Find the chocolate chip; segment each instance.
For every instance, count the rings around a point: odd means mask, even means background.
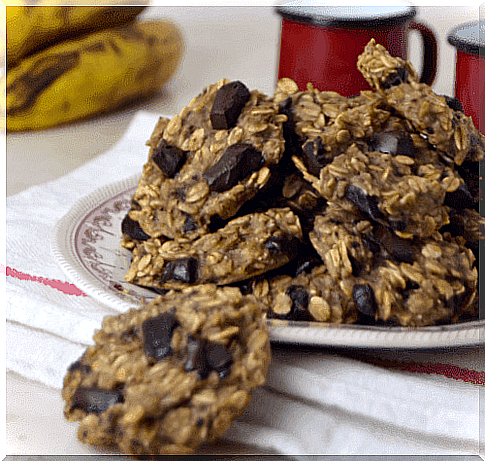
[[[363,212],[370,216],[372,219],[379,220],[383,218],[383,214],[378,207],[378,201],[376,197],[369,195],[363,190],[356,186],[352,185],[348,185],[345,192],[345,197],[349,200],[358,208]]]
[[[372,287],[368,284],[355,284],[352,293],[355,306],[358,311],[363,314],[369,316],[374,316],[377,311],[377,305]]]
[[[291,310],[289,314],[287,314],[287,318],[292,320],[299,321],[308,321],[312,319],[312,318],[307,309],[309,302],[309,298],[308,294],[306,290],[303,286],[297,285],[293,285],[288,287],[285,294],[289,296],[292,301],[292,305]]]
[[[190,336],[187,339],[187,358],[184,364],[184,370],[188,372],[192,371],[197,370],[200,379],[205,379],[210,373],[211,369],[207,361],[207,359],[204,341],[201,340],[201,339]]]
[[[412,264],[415,259],[416,245],[414,241],[409,239],[404,239],[398,236],[393,232],[389,231],[386,229],[381,228],[378,232],[382,246],[392,258],[400,262]]]
[[[468,208],[472,209],[476,207],[476,203],[468,188],[465,184],[461,184],[455,191],[451,192],[447,192],[445,196],[444,205],[455,209],[460,210]]]
[[[295,121],[293,111],[293,102],[291,97],[288,97],[283,103],[279,105],[279,113],[287,116],[287,120],[283,124],[283,135],[285,142],[285,153],[288,153],[287,157],[291,157],[293,155],[301,156],[301,146],[300,139],[298,135],[295,130]]]
[[[196,221],[194,219],[191,215],[186,215],[186,219],[183,226],[182,231],[184,233],[188,233],[196,230],[198,226],[197,225]]]
[[[81,360],[77,360],[70,365],[68,369],[68,372],[73,372],[77,370],[80,370],[83,374],[87,374],[91,371],[91,367],[87,364],[83,364]]]
[[[150,318],[144,321],[142,325],[142,329],[144,344],[144,351],[146,355],[153,358],[158,361],[168,356],[172,353],[171,342],[173,331],[179,324],[175,316],[171,312],[166,312],[156,317]]]
[[[217,163],[204,172],[203,176],[208,183],[211,191],[218,192],[222,192],[230,189],[236,185],[240,181],[251,175],[255,171],[261,168],[264,163],[264,159],[261,153],[250,144],[242,143],[237,143],[228,147]]]
[[[132,239],[142,241],[148,240],[151,237],[145,233],[138,222],[130,218],[128,214],[122,219],[121,227],[122,233]]]
[[[78,408],[88,413],[92,413],[99,414],[105,411],[112,406],[118,403],[122,403],[124,401],[123,394],[121,389],[115,389],[111,390],[94,387],[84,387],[80,386],[76,391],[73,398],[72,408]]]
[[[218,372],[220,378],[222,379],[228,376],[231,367],[233,363],[233,359],[232,356],[225,346],[220,344],[214,343],[207,343],[206,350],[207,362],[210,368]]]
[[[407,79],[408,73],[406,69],[402,67],[398,67],[397,69],[396,67],[396,72],[392,74],[388,77],[387,81],[382,84],[382,88],[387,89],[388,89],[393,86],[396,86],[402,83],[406,83]]]
[[[387,153],[394,156],[398,155],[402,155],[414,158],[416,157],[416,152],[414,144],[409,133],[402,131],[385,131],[374,134],[369,141],[369,147],[374,150],[383,153]]]
[[[381,250],[380,242],[378,240],[371,236],[366,235],[362,235],[362,240],[365,246],[375,255],[379,254]]]
[[[272,236],[264,243],[264,247],[272,253],[285,254],[288,258],[290,260],[294,259],[298,253],[300,247],[300,243],[299,239],[293,236],[289,235],[283,235],[281,236]]]
[[[165,176],[172,178],[178,173],[186,161],[187,156],[187,152],[175,146],[169,144],[163,139],[162,142],[155,148],[152,159]]]
[[[198,260],[192,257],[186,257],[168,262],[163,273],[161,278],[161,282],[164,283],[169,281],[186,283],[188,284],[192,284],[196,282],[198,277]]]
[[[232,128],[236,123],[243,108],[250,97],[250,92],[246,86],[240,81],[235,81],[224,85],[217,91],[210,114],[210,119],[213,129],[219,130]]]
[[[446,95],[443,95],[448,106],[451,109],[459,112],[463,112],[463,107],[461,102],[457,98]]]
[[[312,141],[308,141],[303,145],[301,157],[309,173],[314,176],[319,177],[320,171],[330,160],[324,147],[323,141],[319,137]]]

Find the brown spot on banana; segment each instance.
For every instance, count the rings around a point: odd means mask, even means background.
[[[102,42],[97,42],[85,48],[86,51],[89,52],[95,52],[93,53],[100,52],[104,52],[106,49],[106,47],[104,43]]]
[[[113,50],[118,56],[122,56],[123,54],[122,50],[120,49],[114,40],[110,39],[109,38],[108,42],[111,47]]]
[[[8,86],[6,90],[7,94],[17,94],[18,100],[12,106],[8,107],[6,113],[10,116],[21,114],[33,106],[40,94],[61,76],[72,69],[79,64],[80,58],[79,50],[68,53],[47,56],[43,59],[35,62],[33,66]]]

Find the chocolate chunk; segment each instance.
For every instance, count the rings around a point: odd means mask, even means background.
[[[138,222],[130,218],[128,214],[122,219],[121,227],[122,233],[132,239],[142,241],[148,240],[151,237],[145,233]]]
[[[193,217],[190,215],[186,215],[186,219],[182,229],[184,233],[188,233],[196,230],[197,228],[197,224]]]
[[[224,85],[217,91],[210,114],[210,119],[213,129],[219,130],[226,129],[231,129],[236,123],[243,108],[250,97],[250,92],[246,86],[240,81],[235,81]]]
[[[168,356],[172,353],[171,342],[173,330],[178,326],[178,322],[175,316],[171,313],[167,312],[156,317],[150,318],[143,322],[142,327],[143,339],[145,344],[144,349],[145,354],[159,361]]]
[[[289,296],[292,301],[292,305],[290,313],[287,315],[288,319],[299,321],[310,321],[312,318],[307,310],[309,302],[309,298],[308,294],[306,290],[303,286],[297,285],[293,285],[287,288],[285,293]]]
[[[368,284],[356,284],[353,288],[352,293],[355,306],[358,311],[363,314],[367,316],[374,316],[377,311],[377,305],[372,287]]]
[[[319,177],[320,171],[331,159],[327,154],[322,141],[321,138],[317,138],[313,141],[308,141],[303,145],[302,152],[302,159],[309,173],[314,176]]]
[[[77,360],[70,365],[68,369],[68,372],[73,372],[77,370],[80,370],[83,374],[87,374],[91,371],[91,367],[87,364],[83,364],[81,360]]]
[[[175,146],[169,145],[164,139],[155,149],[152,159],[165,176],[172,178],[178,173],[186,161],[187,156],[187,152],[182,150]]]
[[[198,260],[192,257],[186,257],[168,262],[166,266],[161,279],[162,283],[169,282],[167,281],[180,282],[190,284],[196,283],[198,276]]]
[[[264,247],[272,253],[281,254],[285,254],[290,260],[296,257],[298,253],[300,245],[299,239],[290,235],[284,235],[280,236],[275,236],[271,237],[264,243]]]
[[[364,244],[374,255],[378,255],[380,253],[381,249],[380,242],[376,239],[373,237],[366,235],[362,235],[362,240]]]
[[[283,114],[287,116],[287,120],[283,124],[283,135],[285,142],[285,149],[286,157],[290,158],[294,155],[301,156],[301,146],[300,139],[298,135],[295,130],[295,123],[293,111],[293,102],[291,97],[288,97],[283,103],[279,105],[279,113]]]
[[[72,408],[78,408],[88,413],[92,413],[99,414],[105,411],[112,406],[118,403],[122,403],[124,401],[123,394],[121,389],[115,389],[111,390],[94,387],[79,387],[74,394]]]
[[[352,202],[355,206],[375,220],[383,219],[383,215],[378,206],[378,201],[376,197],[368,195],[365,191],[354,185],[348,185],[345,192],[345,197]]]
[[[445,196],[444,205],[448,206],[455,209],[460,210],[468,208],[472,209],[476,207],[476,203],[468,188],[465,184],[461,184],[455,191],[451,192],[447,192]]]
[[[448,96],[449,95],[443,95],[448,106],[451,109],[459,112],[463,112],[463,107],[461,102],[457,98]]]
[[[373,135],[369,141],[369,147],[374,150],[383,153],[387,153],[394,156],[398,155],[402,155],[414,158],[416,157],[416,151],[411,137],[407,132],[391,131],[384,131]]]
[[[238,143],[228,147],[217,163],[204,172],[203,176],[208,183],[211,191],[216,192],[222,192],[230,189],[236,185],[240,181],[244,179],[262,167],[264,163],[264,159],[261,153],[250,144]]]
[[[377,231],[377,234],[380,238],[380,242],[384,248],[391,257],[399,262],[403,262],[411,264],[414,262],[416,249],[416,245],[414,241],[409,239],[404,239],[389,231],[386,229],[382,228]]]
[[[406,83],[407,79],[408,73],[405,68],[401,67],[397,67],[399,68],[396,68],[396,72],[390,75],[389,76],[386,82],[383,83],[382,86],[383,89],[388,89],[393,86],[396,86],[402,83]]]
[[[208,363],[206,353],[204,341],[194,337],[189,336],[187,342],[187,358],[184,364],[184,370],[188,372],[192,371],[197,370],[200,379],[205,379],[210,373],[211,369]]]
[[[207,343],[206,350],[207,362],[210,368],[218,372],[220,379],[227,377],[230,372],[230,369],[233,362],[232,356],[225,346],[220,344],[214,343]]]

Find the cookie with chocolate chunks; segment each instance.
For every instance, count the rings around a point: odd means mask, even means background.
[[[253,296],[243,296],[237,288],[220,288],[207,284],[158,297],[146,306],[115,316],[105,318],[102,328],[95,333],[93,343],[74,366],[69,367],[64,380],[62,395],[65,403],[64,414],[68,421],[79,421],[78,438],[85,443],[102,447],[117,446],[123,454],[140,455],[188,454],[194,452],[199,445],[221,438],[235,418],[242,414],[249,402],[253,389],[264,384],[270,360],[270,347],[269,336],[263,316],[263,305]]]
[[[285,265],[297,256],[302,238],[302,230],[298,217],[288,208],[278,208],[259,213],[248,214],[231,220],[228,224],[215,232],[205,235],[193,241],[170,240],[162,243],[159,239],[150,239],[137,245],[133,252],[133,258],[125,279],[138,285],[153,288],[174,288],[203,283],[215,283],[219,285],[225,285],[245,280]]]
[[[366,46],[363,53],[358,58],[357,66],[366,80],[395,112],[410,122],[414,128],[434,146],[444,158],[452,161],[457,165],[461,165],[464,161],[477,162],[483,160],[485,153],[485,138],[474,125],[471,119],[463,114],[461,103],[447,96],[436,94],[430,86],[424,83],[420,83],[418,76],[411,63],[398,57],[393,57],[382,45],[377,44],[373,38]]]
[[[272,98],[256,90],[250,91],[242,82],[223,79],[206,88],[170,120],[161,117],[148,143],[150,147],[148,160],[144,166],[143,173],[133,197],[141,205],[141,209],[130,211],[130,218],[139,223],[143,231],[151,237],[184,238],[192,241],[209,232],[209,224],[214,217],[227,220],[236,214],[240,207],[264,188],[271,176],[271,167],[279,162],[283,154],[285,144],[282,125],[287,119],[286,115],[280,113]]]
[[[457,321],[462,314],[475,309],[477,280],[474,254],[463,237],[452,237],[448,232],[443,235],[436,231],[426,238],[401,238],[388,228],[371,220],[357,208],[346,204],[330,203],[324,216],[316,216],[314,228],[310,235],[311,242],[321,257],[327,274],[347,297],[351,297],[351,303],[358,315],[357,321],[364,319],[366,324],[382,323],[391,321],[399,325],[415,327]],[[460,298],[461,304],[451,304],[451,300]]]

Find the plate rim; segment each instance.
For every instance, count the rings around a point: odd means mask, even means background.
[[[478,345],[485,342],[485,319],[458,324],[415,328],[407,327],[385,327],[358,325],[334,324],[268,320],[271,340],[275,342],[315,346],[361,348],[423,349]],[[51,252],[66,277],[86,294],[108,306],[118,313],[126,312],[130,309],[139,308],[139,304],[125,300],[100,287],[99,282],[86,269],[74,250],[74,237],[83,217],[115,196],[121,194],[126,190],[136,186],[140,178],[138,173],[123,179],[103,185],[77,200],[63,217],[56,223],[51,244]]]

